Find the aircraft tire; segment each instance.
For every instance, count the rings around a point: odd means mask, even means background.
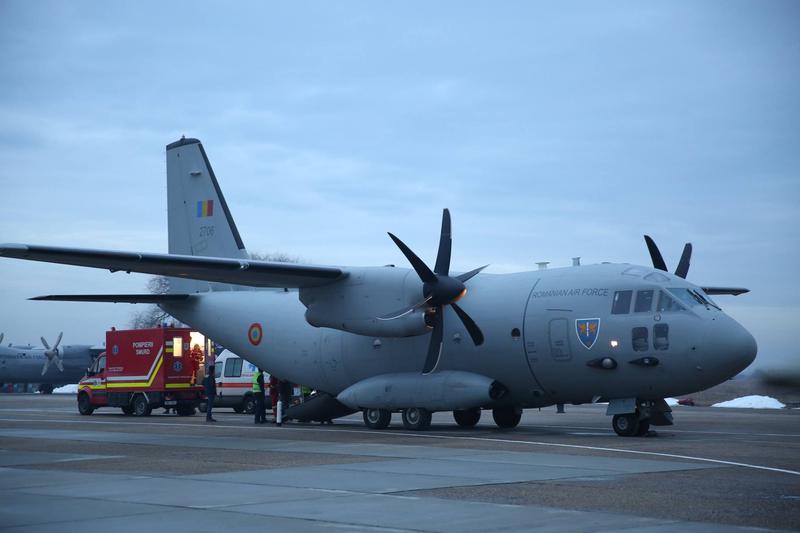
[[[87,416],[93,414],[94,408],[91,404],[88,394],[82,392],[78,396],[78,409],[80,414]]]
[[[617,435],[624,437],[636,436],[638,433],[640,425],[638,414],[630,413],[628,414],[622,414],[614,415],[612,422],[612,427]]]
[[[432,413],[424,408],[407,408],[402,411],[402,419],[405,429],[410,430],[423,430],[429,428],[431,423]]]
[[[120,407],[124,415],[129,416],[133,414],[133,407],[129,405],[129,406]]]
[[[385,429],[390,425],[392,416],[390,410],[384,409],[369,408],[363,410],[363,419],[366,426],[371,429]]]
[[[134,397],[133,404],[133,415],[141,417],[150,415],[152,411],[152,407],[150,406],[146,397],[142,394],[138,394]]]
[[[504,406],[500,407],[494,408],[492,412],[494,421],[499,428],[504,429],[513,429],[519,424],[522,414],[522,409],[514,406]]]
[[[472,408],[474,409],[454,410],[453,412],[453,416],[458,425],[462,427],[469,428],[474,427],[479,422],[481,415],[481,408]]]

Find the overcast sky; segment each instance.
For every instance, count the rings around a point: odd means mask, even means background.
[[[565,267],[575,255],[585,263],[607,261],[650,264],[642,233],[652,234],[673,269],[687,240],[695,245],[689,279],[700,284],[746,286],[750,295],[718,298],[722,306],[757,336],[761,360],[798,358],[800,217],[800,3],[794,1],[481,3],[411,2],[222,3],[190,2],[0,2],[0,241],[166,252],[165,145],[184,134],[202,139],[248,250],[291,253],[313,263],[348,265],[406,264],[385,231],[395,232],[427,261],[434,262],[442,207],[451,208],[454,228],[453,269],[466,270],[489,262],[494,273],[533,269],[537,260]],[[143,292],[148,277],[0,259],[0,329],[11,342],[33,342],[65,330],[65,342],[100,343],[108,326],[127,326],[134,305],[26,302],[27,297],[50,293]]]

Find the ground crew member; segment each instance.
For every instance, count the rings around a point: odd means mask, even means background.
[[[254,423],[257,424],[266,422],[265,404],[265,390],[264,375],[262,370],[259,367],[253,375],[252,380],[252,391],[255,398],[255,416]]]
[[[216,395],[215,368],[213,364],[208,366],[208,373],[204,379],[204,385],[206,397],[206,422],[217,422],[212,416],[212,409]]]

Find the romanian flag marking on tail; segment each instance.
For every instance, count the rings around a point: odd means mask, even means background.
[[[202,217],[206,217],[213,216],[213,209],[214,205],[213,200],[207,200],[203,201],[197,201],[197,216],[198,218]]]

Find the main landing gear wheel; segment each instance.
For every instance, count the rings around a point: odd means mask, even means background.
[[[423,430],[429,428],[431,423],[432,413],[424,408],[408,408],[402,411],[402,419],[404,427],[409,430]]]
[[[385,429],[391,424],[391,412],[386,409],[369,408],[363,410],[363,418],[366,426],[371,429]]]
[[[474,409],[456,410],[453,411],[453,416],[458,425],[462,427],[469,428],[474,427],[479,422],[481,415],[481,408],[472,408]]]
[[[612,426],[617,435],[625,437],[640,435],[639,431],[642,425],[639,419],[639,415],[635,413],[630,413],[628,414],[619,414],[614,416],[612,420]],[[649,422],[645,422],[647,429],[649,429]]]
[[[502,429],[511,429],[516,427],[520,422],[522,414],[522,409],[512,406],[505,406],[501,407],[493,408],[493,418],[497,426]]]
[[[81,393],[78,397],[78,410],[81,415],[91,415],[94,410],[89,397],[87,393]]]
[[[140,417],[144,416],[148,416],[152,413],[152,409],[148,402],[146,397],[142,394],[138,394],[134,399],[133,404],[133,414]]]

